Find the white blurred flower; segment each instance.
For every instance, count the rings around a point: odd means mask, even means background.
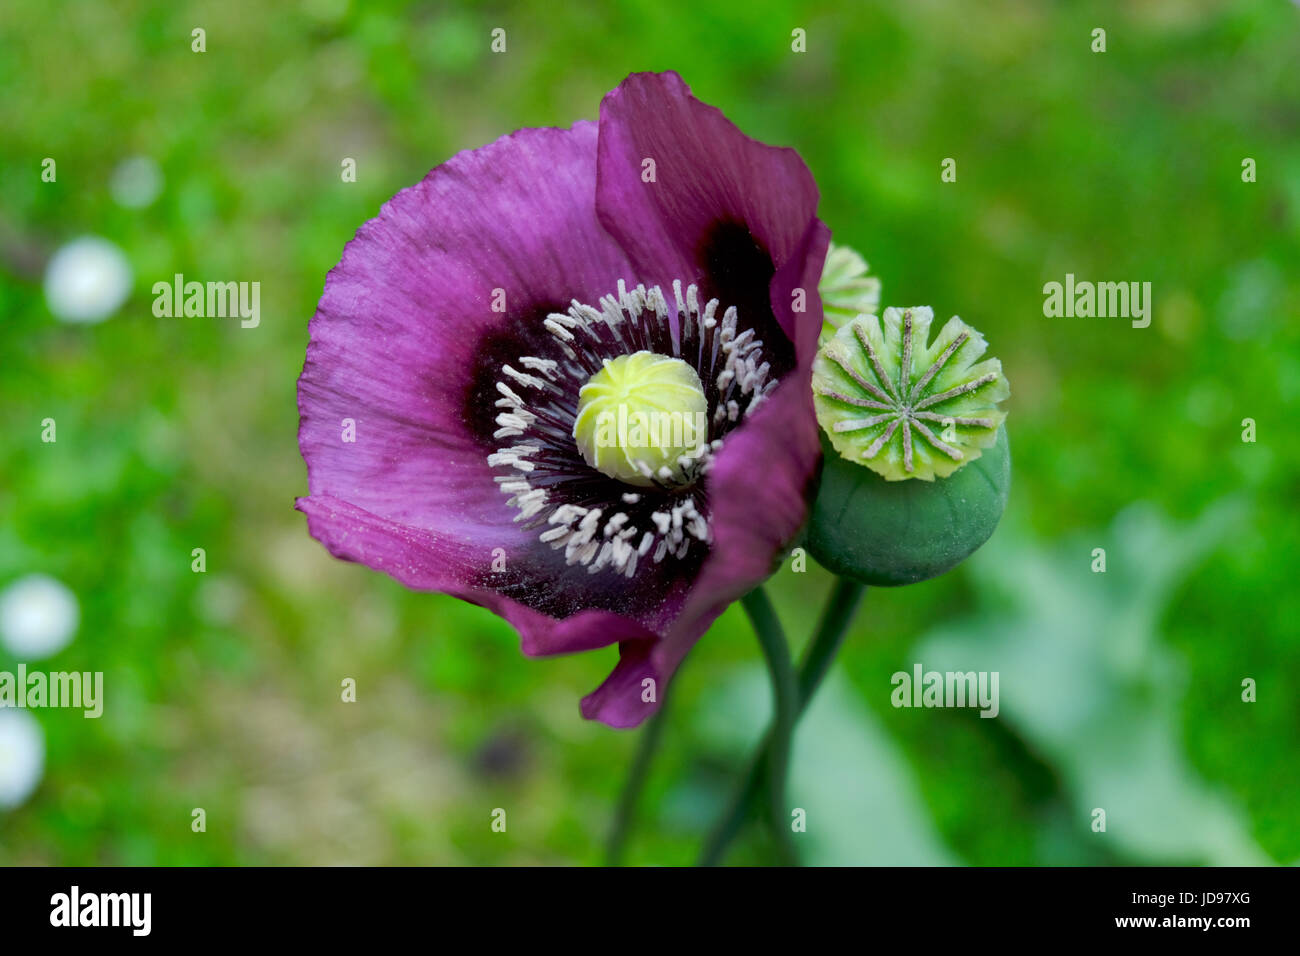
[[[45,294],[50,311],[61,320],[74,323],[91,323],[101,321],[117,310],[130,294],[132,283],[132,270],[124,253],[114,243],[100,237],[84,236],[73,240],[61,247],[50,260],[45,273]]]
[[[123,207],[135,209],[146,207],[154,202],[162,190],[163,182],[163,174],[158,164],[149,156],[134,156],[120,162],[112,173],[109,184],[110,192],[116,202]]]
[[[45,750],[43,733],[39,724],[27,711],[0,707],[0,810],[12,809],[23,803],[37,787],[43,774]]]
[[[18,579],[0,594],[0,642],[15,656],[24,659],[38,659],[55,654],[71,642],[79,623],[79,606],[75,595],[64,584],[46,575],[34,574]]]

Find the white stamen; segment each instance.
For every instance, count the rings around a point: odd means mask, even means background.
[[[544,380],[528,374],[518,371],[507,365],[502,365],[502,372],[514,379],[521,384],[530,387],[540,389],[545,388],[547,384]]]
[[[608,568],[631,578],[643,557],[657,562],[687,556],[692,540],[706,544],[712,539],[708,517],[699,511],[694,495],[676,495],[707,474],[728,430],[753,411],[777,384],[754,328],[740,328],[737,307],[728,306],[718,315],[721,304],[715,297],[702,304],[699,286],[673,280],[671,305],[661,286],[629,288],[626,279],[618,279],[615,292],[600,297],[594,306],[574,299],[564,312],[552,312],[543,321],[554,356],[522,355],[515,366],[503,365],[497,387],[495,439],[529,439],[488,454],[488,465],[512,470],[510,476],[493,476],[517,514],[514,520],[538,529],[540,542],[564,551],[567,564],[582,564],[592,573]],[[677,458],[675,469],[667,465],[656,470],[637,459],[637,470],[656,485],[650,491],[619,493],[623,505],[640,505],[646,496],[672,490],[676,500],[650,512],[589,508],[562,503],[568,478],[564,462],[575,455],[565,423],[572,421],[579,389],[602,361],[635,348],[661,351],[691,363],[707,382],[711,377],[717,396],[711,418],[713,435]],[[523,389],[531,390],[532,409],[523,399]]]

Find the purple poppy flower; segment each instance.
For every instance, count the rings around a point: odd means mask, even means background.
[[[524,654],[542,656],[620,645],[620,661],[604,683],[582,701],[582,714],[616,727],[635,726],[656,710],[663,687],[691,646],[728,604],[765,578],[806,517],[808,487],[820,456],[809,374],[823,317],[817,288],[828,241],[812,176],[794,150],[769,147],[746,137],[717,110],[696,100],[678,75],[631,75],[602,101],[599,123],[517,131],[485,147],[457,155],[396,195],[359,231],[328,278],[314,318],[298,392],[301,450],[308,467],[310,495],[297,501],[312,534],[336,556],[386,572],[410,588],[448,593],[495,611],[519,631]],[[647,352],[649,365],[695,383],[703,396],[706,434],[676,460],[628,459],[613,473],[574,437],[580,390],[621,357]]]

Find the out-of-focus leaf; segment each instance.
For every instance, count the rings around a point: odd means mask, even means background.
[[[806,812],[806,832],[794,834],[803,862],[810,865],[950,865],[956,863],[933,826],[913,774],[901,752],[841,677],[830,674],[796,731],[789,778],[789,804]],[[760,668],[746,668],[711,695],[703,714],[702,735],[714,745],[747,755],[757,739],[754,730],[766,726],[770,716],[770,688]]]
[[[914,658],[930,670],[1000,672],[1000,716],[1030,747],[1058,770],[1074,805],[1079,827],[1087,831],[1096,808],[1105,809],[1106,831],[1095,838],[1114,841],[1119,854],[1143,862],[1196,862],[1223,865],[1268,863],[1268,859],[1250,837],[1243,814],[1197,775],[1182,752],[1178,705],[1186,692],[1183,657],[1159,641],[1159,617],[1187,572],[1240,522],[1243,508],[1229,500],[1210,509],[1191,525],[1177,527],[1148,505],[1133,506],[1120,515],[1109,530],[1089,538],[1047,550],[1001,535],[971,563],[983,593],[1010,597],[1011,611],[990,613],[937,628],[917,643]],[[1093,547],[1106,549],[1106,572],[1093,572]]]

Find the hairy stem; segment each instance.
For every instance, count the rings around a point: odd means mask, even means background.
[[[650,767],[661,740],[667,717],[666,712],[669,697],[665,695],[656,714],[652,716],[642,731],[632,766],[622,791],[614,822],[606,842],[605,866],[622,866],[627,843],[634,823],[637,806],[648,777]]]
[[[774,705],[774,715],[767,742],[765,767],[771,822],[783,864],[796,866],[798,862],[789,825],[786,786],[791,743],[798,714],[799,686],[785,635],[769,598],[761,586],[742,598],[742,604],[748,615],[762,649],[772,682]]]
[[[842,578],[837,580],[823,612],[818,627],[801,664],[798,676],[799,698],[796,713],[796,722],[811,700],[837,654],[866,589],[864,585]],[[749,809],[761,786],[773,733],[769,730],[759,745],[724,814],[708,838],[698,864],[708,867],[720,863],[729,845],[742,829]]]

